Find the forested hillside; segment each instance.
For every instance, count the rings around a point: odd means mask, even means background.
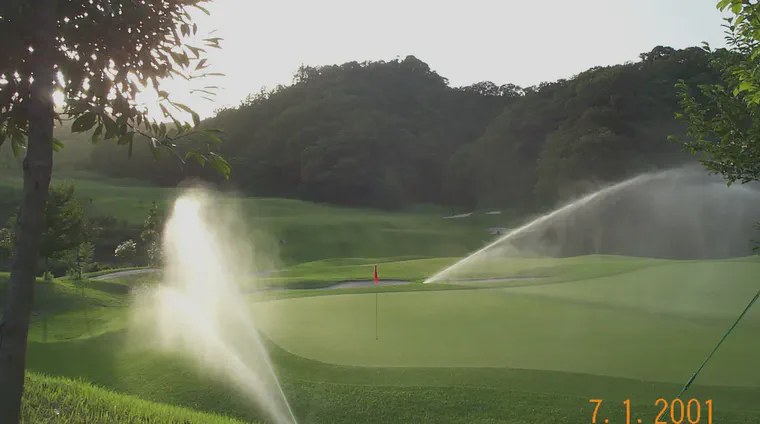
[[[707,53],[697,47],[681,50],[658,46],[635,63],[591,69],[571,78],[528,88],[484,82],[465,87],[451,87],[447,80],[413,55],[400,60],[299,68],[292,84],[250,96],[238,107],[223,110],[202,125],[225,130],[219,150],[234,167],[229,185],[251,195],[291,197],[348,205],[361,205],[393,209],[416,203],[432,203],[473,207],[496,206],[524,211],[554,203],[585,189],[587,184],[615,180],[643,171],[692,160],[665,137],[683,132],[673,117],[677,104],[674,86],[679,79],[695,84],[717,81],[717,74],[709,67]],[[136,148],[131,160],[114,144],[102,143],[94,147],[89,167],[108,175],[146,178],[161,184],[173,185],[190,175],[219,178],[193,165],[182,169],[174,157],[153,158],[147,146]]]

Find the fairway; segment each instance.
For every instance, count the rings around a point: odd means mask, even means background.
[[[748,261],[680,262],[672,261],[609,276],[544,284],[539,280],[534,284],[519,287],[467,290],[381,293],[379,297],[379,340],[375,340],[375,294],[357,294],[295,298],[256,303],[254,309],[268,336],[283,348],[297,355],[324,362],[343,365],[395,367],[500,367],[571,372],[683,384],[699,365],[757,290],[760,263]],[[751,311],[699,378],[699,384],[730,386],[758,386],[760,381],[760,342],[756,336],[760,323],[760,311]]]
[[[257,253],[255,260],[257,266],[267,269],[325,259],[353,257],[460,257],[477,248],[490,238],[487,227],[504,224],[505,217],[480,214],[466,220],[450,220],[441,218],[451,212],[449,208],[433,206],[418,211],[415,207],[405,211],[390,212],[361,208],[342,207],[289,199],[244,197],[230,193],[224,201],[230,208],[239,211],[246,224],[244,236],[252,242]],[[78,195],[84,198],[92,216],[109,216],[137,225],[142,224],[153,202],[165,208],[181,193],[180,189],[153,186],[130,179],[96,177],[74,173],[54,176],[53,184],[75,181]],[[20,198],[21,181],[18,177],[4,176],[0,173],[0,217],[8,217],[14,212]]]
[[[239,282],[267,346],[273,365],[300,423],[348,422],[491,423],[587,423],[592,411],[588,398],[605,398],[608,412],[621,417],[620,401],[629,398],[649,423],[656,417],[655,398],[675,396],[759,288],[760,262],[754,257],[708,261],[684,261],[612,255],[563,257],[490,255],[472,261],[431,285],[421,283],[481,246],[491,235],[484,229],[495,224],[507,225],[508,218],[483,214],[460,220],[443,220],[444,210],[389,212],[330,206],[288,199],[229,198],[229,205],[239,208],[251,234],[255,257],[251,269],[264,275],[242,277]],[[130,333],[134,288],[158,284],[162,274],[146,274],[77,283],[63,279],[37,284],[27,364],[33,384],[26,407],[31,418],[52,416],[47,399],[55,397],[57,403],[75,402],[81,392],[96,400],[86,416],[114,413],[132,417],[184,417],[179,422],[224,422],[226,417],[260,423],[264,418],[248,397],[179,356],[149,350]],[[752,309],[696,380],[688,396],[716,400],[716,422],[741,424],[760,421],[756,400],[760,393],[760,311]],[[124,181],[87,179],[77,182],[81,195],[93,198],[92,211],[139,223],[154,200],[165,204],[177,191]],[[401,286],[340,287],[340,282],[372,279],[373,265],[378,265],[380,279],[411,282]],[[6,274],[0,275],[0,300],[6,296]],[[379,337],[375,339],[375,299],[378,303]],[[194,418],[200,412],[223,414]],[[16,182],[0,180],[1,188]]]
[[[654,422],[653,398],[674,396],[755,291],[760,262],[750,259],[706,262],[668,261],[602,256],[563,258],[528,259],[495,265],[490,271],[547,275],[508,287],[430,284],[326,290],[289,290],[249,295],[252,312],[268,340],[270,355],[299,422],[418,422],[587,423],[590,397],[614,401],[630,398],[645,417]],[[130,278],[120,282],[91,281],[86,288],[65,281],[39,282],[30,338],[29,371],[90,382],[99,387],[151,401],[222,414],[255,422],[261,418],[245,397],[176,356],[147,351],[129,335]],[[756,398],[760,394],[757,331],[760,326],[759,312],[751,311],[690,389],[691,396],[716,401],[716,421],[739,424],[758,421]],[[339,259],[300,265],[285,271],[285,285],[302,281],[341,281],[371,270],[371,260]],[[381,275],[415,279],[450,263],[450,258],[380,262]],[[380,319],[379,340],[374,339],[374,289],[379,292]],[[0,298],[3,294],[5,278],[0,278]],[[98,394],[106,403],[111,394]],[[137,284],[156,284],[148,278]],[[145,411],[161,414],[155,406]]]

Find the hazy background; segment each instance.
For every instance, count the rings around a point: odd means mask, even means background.
[[[175,98],[190,105],[206,118],[221,106],[237,105],[247,94],[257,92],[262,88],[291,83],[293,73],[302,64],[314,66],[365,60],[388,60],[413,54],[457,86],[485,80],[527,86],[568,77],[591,67],[609,65],[638,59],[638,55],[657,45],[683,48],[707,41],[716,46],[723,45],[722,17],[713,0],[619,0],[609,1],[597,0],[493,1],[479,0],[445,3],[427,0],[401,1],[368,1],[326,0],[317,2],[301,0],[275,1],[217,0],[209,5],[211,17],[196,12],[200,32],[218,31],[213,35],[224,38],[222,50],[209,52],[210,72],[224,72],[226,77],[208,78],[203,84],[220,86],[216,103],[187,95],[191,85],[184,81],[169,81],[166,87]]]

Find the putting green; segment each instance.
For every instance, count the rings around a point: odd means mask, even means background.
[[[379,293],[379,340],[375,340],[375,294],[357,294],[287,299],[256,303],[253,310],[267,335],[285,349],[297,355],[329,363],[345,365],[407,367],[504,367],[563,371],[677,383],[684,383],[713,347],[760,286],[760,263],[749,261],[716,261],[712,262],[672,262],[607,277],[522,287],[473,290]],[[735,386],[760,386],[760,310],[751,311],[699,377],[699,384]]]

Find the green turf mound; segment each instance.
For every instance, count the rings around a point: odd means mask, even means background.
[[[357,366],[412,367],[501,367],[561,371],[673,383],[685,381],[757,290],[760,265],[752,262],[702,262],[654,261],[646,266],[620,267],[620,262],[606,262],[610,266],[589,270],[587,263],[563,265],[563,280],[548,280],[519,287],[473,290],[383,293],[380,297],[380,340],[375,340],[375,297],[363,294],[302,298],[265,302],[254,308],[267,326],[265,331],[277,344],[297,355],[329,363]],[[760,311],[752,311],[720,353],[700,377],[701,383],[728,386],[760,386],[760,342],[753,334],[760,326]]]
[[[49,377],[29,372],[26,379],[22,411],[22,423],[36,424],[53,423],[59,424],[70,423],[136,423],[171,424],[198,423],[219,424],[233,424],[242,422],[224,416],[200,412],[175,406],[146,401],[133,396],[119,394],[85,383],[57,377]]]

